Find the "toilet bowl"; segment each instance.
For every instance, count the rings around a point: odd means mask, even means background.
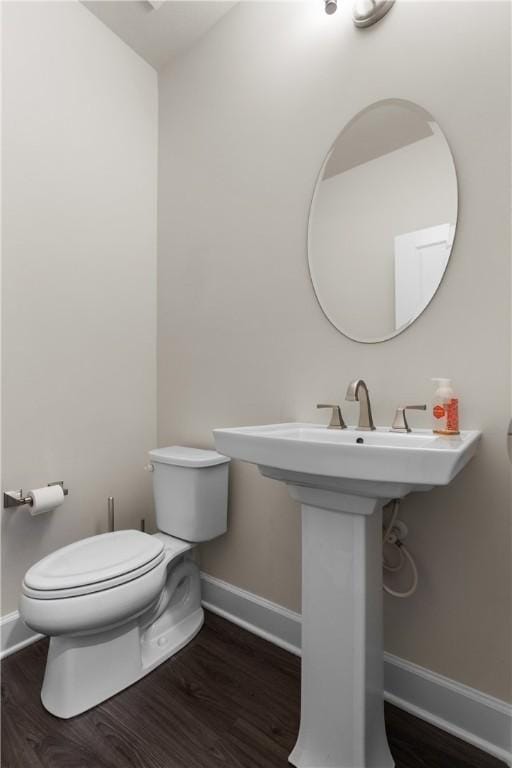
[[[228,459],[213,451],[172,446],[150,452],[158,533],[151,535],[133,530],[125,530],[93,536],[59,549],[32,566],[25,575],[20,602],[20,612],[26,624],[35,631],[51,636],[41,697],[44,707],[58,717],[69,718],[92,707],[135,682],[186,645],[200,630],[204,618],[201,603],[199,568],[193,558],[194,543],[220,536],[227,529],[227,499]]]

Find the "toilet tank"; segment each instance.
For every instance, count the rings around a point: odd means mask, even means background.
[[[221,535],[227,531],[228,469],[230,459],[214,451],[178,446],[171,446],[150,451],[149,455],[153,471],[153,487],[157,529],[162,532],[190,542],[206,541]]]

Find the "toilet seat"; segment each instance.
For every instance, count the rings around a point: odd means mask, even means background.
[[[33,566],[27,572],[22,586],[23,594],[34,599],[49,600],[80,596],[96,592],[104,591],[141,577],[158,566],[165,557],[163,542],[150,535],[134,530],[124,530],[90,537],[62,548],[44,558]]]

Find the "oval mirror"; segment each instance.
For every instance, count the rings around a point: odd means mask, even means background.
[[[325,315],[338,330],[353,340],[369,343],[383,341],[401,333],[423,312],[432,299],[441,281],[449,260],[456,228],[458,195],[454,162],[447,142],[438,124],[426,110],[410,102],[402,100],[386,100],[375,103],[355,116],[340,133],[325,160],[315,188],[309,219],[308,248],[309,269],[315,293]]]

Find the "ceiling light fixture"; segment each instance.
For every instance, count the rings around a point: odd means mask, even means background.
[[[374,24],[385,16],[394,4],[395,0],[355,0],[353,11],[353,22],[358,27],[367,27]],[[338,5],[337,0],[324,0],[325,4],[325,11],[329,16],[335,13]]]
[[[393,5],[395,0],[356,0],[353,9],[353,22],[358,27],[367,27],[372,25],[381,19],[386,15]]]

